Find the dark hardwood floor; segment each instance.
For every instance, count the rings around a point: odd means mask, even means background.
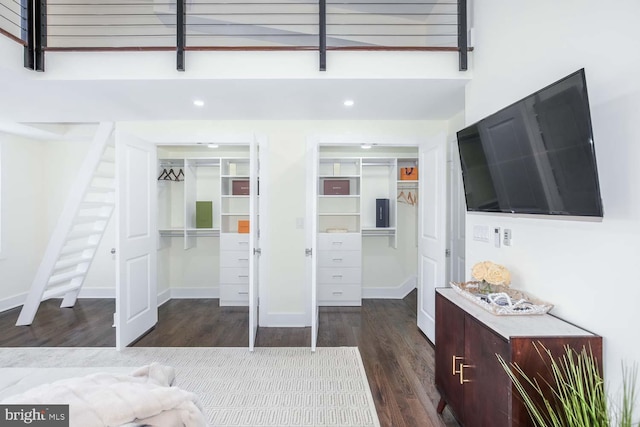
[[[435,412],[439,397],[434,385],[434,348],[416,326],[416,291],[401,300],[364,299],[361,307],[321,307],[320,312],[318,346],[357,346],[361,354],[380,421],[382,426],[403,427],[458,426],[447,409],[441,417]],[[115,347],[115,333],[112,325],[115,302],[108,299],[79,299],[73,309],[59,309],[60,300],[50,300],[42,303],[32,326],[15,327],[15,323],[19,313],[19,308],[0,313],[0,347],[43,346]],[[170,300],[159,308],[159,321],[155,328],[137,342],[134,346],[183,346],[248,347],[248,308],[219,307],[217,299]],[[260,347],[305,347],[310,345],[310,328],[259,328],[256,345]]]

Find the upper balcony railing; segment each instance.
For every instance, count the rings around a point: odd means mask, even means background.
[[[27,9],[27,1],[15,0],[0,0],[0,33],[1,33],[22,44],[26,44],[27,18],[28,14]]]
[[[465,34],[464,47],[466,56],[466,0],[400,0],[395,2],[379,0],[255,0],[242,1],[216,0],[0,0],[0,28],[4,34],[29,45],[29,4],[33,5],[33,27],[40,28],[40,39],[36,35],[34,51],[38,50],[38,40],[41,52],[56,50],[176,50],[180,53],[189,50],[320,50],[374,50],[378,49],[401,50],[461,50],[461,34]]]

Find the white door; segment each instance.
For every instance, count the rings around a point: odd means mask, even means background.
[[[318,320],[317,285],[317,214],[318,171],[319,147],[314,141],[309,141],[307,148],[307,154],[306,158],[307,162],[307,181],[306,185],[307,189],[306,212],[306,234],[306,277],[309,282],[306,287],[310,291],[311,338],[311,350],[316,351],[319,318]]]
[[[465,233],[466,205],[464,193],[458,147],[455,138],[450,143],[449,157],[450,173],[449,186],[450,190],[449,195],[450,200],[449,211],[450,230],[449,275],[448,281],[465,282]]]
[[[250,252],[249,261],[249,351],[254,350],[257,333],[258,325],[259,287],[259,269],[258,267],[260,254],[259,239],[258,176],[259,171],[258,150],[257,142],[254,139],[250,144],[250,222],[249,250]]]
[[[444,135],[438,135],[419,147],[419,182],[421,206],[418,216],[418,241],[418,293],[417,322],[418,326],[435,345],[435,288],[446,286],[446,260],[445,256],[447,235],[446,224],[446,155],[447,147]]]
[[[116,209],[117,219],[116,306],[116,346],[119,350],[130,344],[154,326],[158,320],[157,301],[156,202],[156,150],[154,145],[130,135],[119,133],[116,139]]]

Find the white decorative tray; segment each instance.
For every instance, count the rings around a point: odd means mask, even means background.
[[[495,315],[537,315],[546,314],[553,306],[553,305],[540,300],[528,294],[505,286],[497,285],[491,285],[489,290],[484,288],[482,282],[476,282],[472,281],[462,283],[454,282],[450,282],[451,287],[459,294]]]

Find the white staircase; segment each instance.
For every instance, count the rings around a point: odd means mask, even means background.
[[[100,123],[86,157],[71,188],[69,195],[32,284],[30,291],[19,315],[16,326],[31,325],[41,301],[57,297],[63,297],[61,307],[73,307],[113,211],[115,202],[115,148],[113,134],[114,123]]]

